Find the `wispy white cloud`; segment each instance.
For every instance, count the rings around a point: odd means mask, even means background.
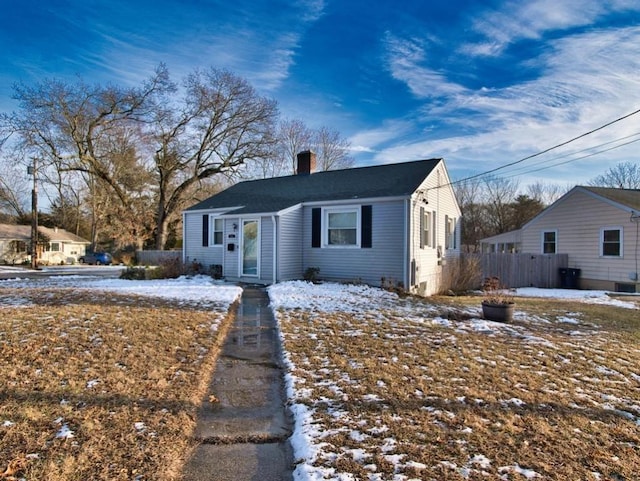
[[[260,91],[267,94],[276,90],[287,78],[294,63],[300,43],[309,27],[323,15],[325,0],[308,0],[292,3],[286,8],[273,9],[269,2],[256,1],[248,5],[229,3],[216,6],[220,10],[212,22],[210,14],[204,15],[199,4],[185,4],[175,11],[173,22],[167,24],[165,16],[150,14],[144,23],[134,25],[113,21],[118,18],[117,9],[129,7],[116,1],[98,21],[83,25],[82,15],[68,15],[64,12],[55,13],[59,19],[80,30],[89,28],[94,41],[86,45],[79,42],[74,62],[85,71],[90,66],[121,82],[135,84],[148,77],[160,62],[166,63],[174,76],[181,78],[195,68],[226,68],[247,79]],[[136,15],[131,12],[124,17],[135,19]]]
[[[419,39],[401,39],[387,31],[384,39],[387,67],[394,78],[406,84],[412,93],[419,98],[429,98],[457,94],[463,92],[464,88],[455,83],[448,81],[444,72],[439,72],[426,66],[428,62],[424,43]]]
[[[435,103],[427,99],[418,118],[430,123],[437,118],[450,128],[473,133],[439,138],[425,134],[410,142],[400,141],[377,152],[374,162],[392,162],[418,158],[445,157],[453,168],[482,171],[523,157],[559,143],[615,119],[640,107],[640,58],[637,47],[640,43],[640,26],[623,29],[598,30],[559,39],[549,46],[535,62],[540,68],[538,78],[499,89],[452,89],[453,93]],[[637,116],[573,144],[563,151],[583,148],[640,131]],[[579,174],[588,179],[605,170],[602,155],[580,161],[581,168],[569,175],[575,180]],[[607,153],[608,161],[629,159],[630,147]],[[357,138],[371,141],[362,145],[375,146],[375,135],[368,136],[366,132],[361,132]],[[421,128],[421,123],[415,123],[414,133]]]
[[[472,21],[472,30],[481,35],[483,40],[462,45],[460,51],[473,55],[499,55],[509,44],[522,39],[538,39],[546,32],[590,25],[600,18],[610,13],[629,10],[640,10],[638,3],[627,0],[623,0],[604,2],[600,0],[535,0],[526,2],[514,1],[503,4],[497,9],[490,10]]]
[[[381,127],[365,131],[359,132],[348,139],[351,144],[351,150],[354,152],[361,152],[374,153],[382,146],[393,140],[402,138],[413,129],[412,123],[406,120],[389,120],[384,122]]]

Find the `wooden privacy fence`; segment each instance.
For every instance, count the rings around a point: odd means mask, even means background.
[[[182,256],[182,250],[169,251],[153,250],[146,250],[142,251],[136,251],[136,260],[138,265],[157,265],[163,262],[178,260],[181,260]]]
[[[523,287],[556,288],[560,286],[559,269],[568,267],[568,254],[557,254],[497,253],[480,254],[482,278],[496,276],[504,286],[512,288]]]

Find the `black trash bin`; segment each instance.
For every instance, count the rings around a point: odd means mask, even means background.
[[[577,289],[581,270],[574,268],[559,268],[560,284],[561,288],[573,289]]]

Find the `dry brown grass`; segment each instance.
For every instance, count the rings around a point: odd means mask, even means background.
[[[231,318],[226,312],[174,304],[163,300],[69,289],[21,290],[2,289],[3,296],[29,300],[33,304],[0,309],[0,471],[0,479],[10,479],[14,475],[27,480],[171,480],[180,478],[180,469],[192,446],[190,436],[194,426],[195,414],[214,366],[215,355]],[[72,431],[73,437],[60,437],[65,428]]]
[[[469,329],[470,317],[464,306],[479,307],[479,297],[443,298],[415,301],[416,312],[432,312],[425,303],[437,303],[436,311],[451,313],[461,319],[448,326],[433,324],[430,317],[408,319],[392,308],[355,314],[335,313],[311,313],[293,310],[280,310],[279,317],[301,395],[296,401],[313,407],[324,445],[318,464],[365,479],[374,472],[385,480],[401,474],[417,480],[517,480],[526,478],[516,472],[518,468],[533,470],[541,476],[533,479],[570,481],[603,479],[634,480],[640,471],[640,317],[637,310],[543,299],[518,299],[517,322],[495,333]],[[569,313],[580,321],[580,325],[556,322]],[[394,454],[402,455],[401,461],[392,462]]]

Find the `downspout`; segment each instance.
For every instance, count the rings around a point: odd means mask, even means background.
[[[271,217],[273,225],[273,284],[277,284],[277,219],[275,215],[272,215]]]
[[[410,287],[410,274],[409,270],[410,262],[410,255],[411,255],[409,246],[410,244],[410,219],[411,215],[410,208],[410,198],[406,198],[404,201],[405,205],[404,228],[405,241],[404,244],[404,256],[405,260],[403,268],[404,284],[405,290],[409,291]]]
[[[182,245],[183,243],[182,252],[182,261],[183,265],[187,263],[186,256],[186,213],[183,212],[182,215],[183,224],[182,227]]]

